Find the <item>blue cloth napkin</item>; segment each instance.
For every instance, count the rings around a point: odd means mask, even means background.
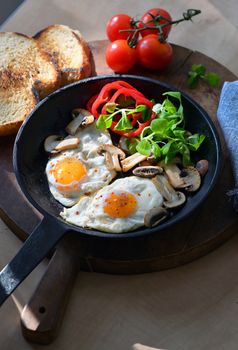
[[[227,195],[231,197],[233,201],[233,205],[234,209],[238,212],[238,81],[231,82],[225,82],[222,89],[219,103],[217,113],[217,117],[220,125],[222,129],[227,146],[230,153],[231,162],[234,175],[235,183],[235,188],[228,191]]]

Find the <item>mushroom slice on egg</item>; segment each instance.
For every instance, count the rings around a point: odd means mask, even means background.
[[[94,122],[94,118],[92,114],[88,111],[84,109],[79,108],[72,110],[72,115],[73,119],[66,127],[66,132],[71,135],[75,135],[78,130],[80,127],[84,127],[90,125]]]
[[[79,138],[75,137],[73,138],[67,138],[59,142],[55,148],[56,151],[62,151],[64,150],[77,148],[77,146],[78,146],[80,142]]]
[[[147,156],[143,155],[138,152],[137,152],[132,155],[128,157],[121,161],[122,171],[125,172],[129,171],[131,169],[136,165],[141,162],[147,159]]]
[[[121,160],[125,159],[126,156],[124,152],[119,148],[113,145],[109,144],[103,144],[99,146],[97,150],[98,153],[101,154],[104,152],[105,152],[106,162],[108,169],[112,170],[121,171],[122,169],[120,163]]]
[[[190,192],[194,192],[195,191],[200,187],[201,183],[201,177],[197,169],[191,166],[184,167],[182,170],[175,164],[164,165],[164,170],[169,180],[169,181],[174,188],[183,188]]]
[[[146,178],[151,178],[159,174],[163,173],[163,168],[162,168],[158,166],[153,166],[149,165],[147,166],[140,166],[133,169],[133,174],[136,176]]]
[[[168,212],[165,208],[161,207],[158,207],[154,208],[147,213],[144,218],[144,225],[147,227],[153,227],[157,226],[160,222],[167,218],[168,214]]]
[[[156,175],[152,180],[157,189],[161,194],[165,200],[164,202],[164,206],[168,208],[174,208],[179,206],[185,203],[186,199],[186,197],[183,192],[175,191],[175,190],[170,184],[167,178],[163,175]]]
[[[52,154],[57,153],[61,151],[69,149],[73,149],[77,147],[78,146],[80,141],[79,138],[75,137],[75,138],[68,137],[68,138],[62,140],[62,137],[58,135],[51,135],[46,138],[44,144],[44,148],[47,153],[51,153]]]

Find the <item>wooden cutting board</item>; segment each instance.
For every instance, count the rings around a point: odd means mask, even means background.
[[[235,75],[214,60],[198,52],[174,45],[174,60],[169,69],[161,74],[154,73],[140,69],[132,70],[131,74],[145,75],[168,83],[184,91],[196,100],[209,114],[216,126],[221,139],[222,147],[223,165],[221,175],[215,188],[209,197],[196,214],[186,222],[184,226],[179,225],[166,236],[161,235],[161,239],[157,240],[155,248],[156,258],[139,261],[106,261],[89,257],[80,260],[81,269],[111,273],[135,273],[160,270],[177,266],[191,261],[207,253],[224,242],[236,232],[237,216],[234,212],[226,194],[234,185],[229,156],[222,134],[216,119],[216,114],[222,82],[237,79]],[[29,340],[41,343],[48,343],[54,339],[57,333],[70,292],[78,267],[77,251],[71,237],[62,241],[58,246],[46,272],[35,293],[22,313],[22,328],[24,336]],[[12,150],[14,137],[0,138],[0,174],[1,178],[0,195],[0,216],[20,239],[25,240],[40,220],[40,215],[26,200],[22,194],[16,182],[12,167]],[[212,89],[202,81],[196,89],[189,90],[186,83],[188,70],[193,63],[205,65],[208,71],[214,71],[220,75],[222,81],[220,86]],[[98,41],[90,43],[95,66],[95,73],[99,75],[113,73],[105,64],[104,55],[107,41]],[[32,316],[32,310],[36,311],[39,322],[35,323]],[[52,291],[54,285],[54,301],[50,297]],[[61,291],[57,296],[57,290]]]

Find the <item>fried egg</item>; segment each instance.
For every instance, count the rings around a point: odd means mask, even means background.
[[[89,195],[100,189],[111,182],[116,175],[116,172],[107,168],[104,155],[99,155],[97,151],[98,146],[102,144],[112,144],[110,134],[106,131],[97,130],[94,124],[84,129],[81,129],[75,136],[79,137],[80,142],[77,148],[58,153],[48,161],[45,169],[50,191],[54,198],[66,207],[69,207],[77,203],[82,195]]]
[[[106,232],[120,233],[134,230],[144,225],[144,217],[151,209],[162,205],[163,201],[162,197],[151,180],[134,176],[127,177],[115,180],[112,184],[106,186],[100,190],[93,196],[85,196],[75,205],[71,208],[65,208],[60,214],[62,218],[68,222],[81,227],[96,229]]]

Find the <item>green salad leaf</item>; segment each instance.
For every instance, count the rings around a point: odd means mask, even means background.
[[[105,129],[110,128],[112,123],[113,117],[111,114],[107,115],[103,115],[103,114],[97,119],[96,126],[99,129]]]
[[[136,149],[138,152],[146,156],[150,156],[152,149],[151,142],[145,138],[146,139],[143,139],[137,144]]]
[[[116,115],[121,115],[121,117],[115,127],[116,130],[124,131],[129,130],[133,128],[128,118],[129,115],[132,114],[140,112],[145,113],[147,110],[147,106],[143,105],[139,105],[134,108],[120,108],[119,104],[115,103],[107,103],[106,106],[106,110],[108,114],[101,114],[97,120],[96,125],[97,129],[106,129],[111,127],[113,119]]]
[[[115,129],[118,130],[124,131],[125,130],[132,129],[133,127],[130,122],[127,115],[125,110],[123,108],[121,111],[121,117],[118,123],[116,124]]]
[[[156,112],[156,117],[142,132],[139,138],[127,139],[128,150],[132,153],[136,151],[147,156],[153,155],[158,160],[164,159],[165,163],[171,162],[176,156],[180,156],[184,165],[188,165],[192,163],[191,158],[191,151],[197,151],[205,139],[205,136],[197,133],[193,135],[184,129],[184,114],[180,92],[174,92],[173,91],[164,93],[165,99],[162,104],[155,104],[152,111]],[[171,97],[178,101],[178,107],[168,98]]]

